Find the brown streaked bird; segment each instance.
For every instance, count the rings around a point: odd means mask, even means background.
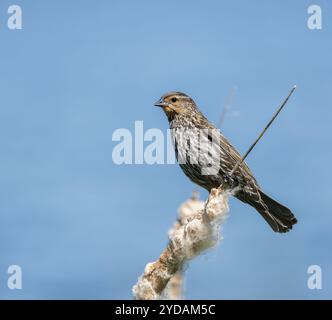
[[[194,101],[186,94],[179,92],[171,92],[164,95],[155,105],[163,109],[168,119],[170,127],[177,159],[181,168],[185,174],[190,180],[209,191],[213,188],[217,188],[221,186],[223,189],[230,190],[235,197],[243,202],[248,204],[255,208],[267,222],[275,232],[283,233],[288,232],[297,221],[291,210],[264,194],[246,163],[242,162],[231,176],[231,171],[241,159],[240,155],[236,150],[220,132],[219,130],[208,121],[200,111]],[[201,139],[202,132],[207,132],[208,139]],[[207,170],[213,166],[214,169],[217,164],[217,170]],[[211,149],[217,151],[212,153]],[[214,156],[218,153],[218,157]]]

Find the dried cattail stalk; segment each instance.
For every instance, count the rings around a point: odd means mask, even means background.
[[[208,200],[204,203],[196,198],[192,198],[187,201],[180,207],[178,220],[169,233],[169,243],[166,249],[162,253],[157,261],[147,264],[143,275],[139,278],[137,283],[133,288],[133,294],[135,299],[150,300],[160,299],[161,297],[174,298],[173,293],[169,294],[172,284],[168,285],[170,279],[175,276],[180,276],[182,282],[182,272],[184,264],[196,256],[213,247],[221,240],[220,227],[226,216],[228,211],[228,198],[229,194],[224,192],[220,189],[212,189],[209,195]],[[168,290],[164,292],[166,285]]]

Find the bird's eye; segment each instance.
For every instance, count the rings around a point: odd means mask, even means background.
[[[174,97],[170,100],[174,103],[178,100],[176,99],[178,98]]]

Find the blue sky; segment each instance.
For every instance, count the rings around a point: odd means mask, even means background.
[[[332,258],[331,171],[328,166],[331,158],[332,75],[332,4],[328,1],[314,1],[322,7],[323,29],[314,31],[307,28],[307,11],[310,1],[163,1],[45,1],[15,1],[23,9],[23,30],[11,31],[6,28],[7,8],[14,2],[3,0],[0,4],[0,255],[0,297],[6,299],[90,299],[131,298],[131,289],[147,262],[155,260],[167,243],[167,232],[175,219],[178,206],[191,194],[193,186],[176,165],[137,165],[117,166],[112,161],[112,133],[118,128],[134,129],[134,121],[143,119],[145,129],[158,128],[166,132],[167,118],[152,104],[164,93],[171,90],[180,90],[192,96],[209,119],[217,123],[223,105],[232,88],[237,88],[232,107],[221,130],[243,154],[293,85],[297,83],[298,89],[285,109],[247,161],[264,190],[294,211],[299,221],[292,232],[286,235],[275,234],[252,208],[232,198],[229,217],[224,226],[222,243],[215,249],[191,262],[186,271],[186,298],[245,299],[302,298],[307,299],[332,298]],[[19,264],[23,271],[23,290],[10,291],[6,286],[8,265]],[[309,290],[307,286],[307,268],[314,264],[320,265],[323,273],[323,290]],[[205,198],[207,194],[203,190],[200,197]]]

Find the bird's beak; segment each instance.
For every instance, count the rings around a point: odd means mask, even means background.
[[[169,104],[165,102],[161,99],[159,100],[155,103],[154,102],[154,106],[163,107],[161,108],[169,106]]]

